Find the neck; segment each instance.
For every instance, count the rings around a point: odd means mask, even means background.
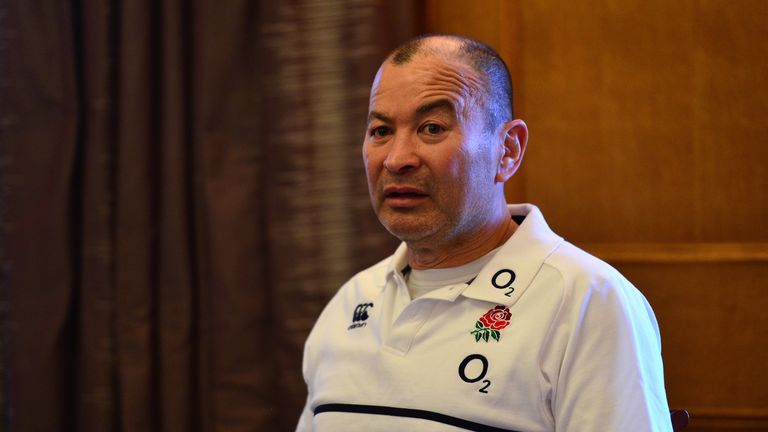
[[[516,230],[517,226],[511,218],[505,208],[504,217],[500,218],[493,223],[482,226],[479,230],[471,232],[463,236],[461,240],[435,245],[431,241],[432,245],[408,243],[408,262],[410,267],[418,270],[456,267],[473,261],[504,244]]]

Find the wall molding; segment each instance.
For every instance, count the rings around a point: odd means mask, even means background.
[[[768,429],[768,410],[757,408],[745,408],[729,407],[725,408],[709,407],[688,407],[687,410],[691,417],[691,422],[689,428],[692,432],[701,431],[724,431],[733,432],[741,430],[751,431]]]
[[[768,262],[768,242],[712,243],[618,243],[581,243],[577,245],[607,262],[620,263],[688,263],[711,262]]]
[[[725,418],[734,419],[758,419],[768,421],[768,409],[753,407],[723,407],[701,406],[692,406],[686,408],[692,415],[695,413],[697,417],[704,418],[717,418],[721,419]]]

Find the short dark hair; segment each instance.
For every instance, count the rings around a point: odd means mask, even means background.
[[[452,34],[425,34],[416,37],[399,46],[388,57],[393,64],[400,65],[410,62],[416,55],[425,51],[426,40],[433,38],[444,38],[459,42],[457,57],[465,62],[481,75],[485,80],[485,94],[483,100],[489,129],[494,129],[504,122],[514,118],[512,82],[508,68],[498,53],[488,45],[480,41],[465,36]]]

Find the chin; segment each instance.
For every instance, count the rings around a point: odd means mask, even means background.
[[[433,234],[437,231],[435,225],[422,223],[409,223],[402,221],[388,221],[380,220],[383,225],[392,235],[405,242],[420,240]]]

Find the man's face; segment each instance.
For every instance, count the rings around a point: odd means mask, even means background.
[[[424,240],[432,241],[436,247],[443,242],[461,242],[484,224],[491,213],[490,209],[498,204],[492,197],[497,186],[496,169],[502,151],[491,144],[491,135],[485,129],[485,118],[478,103],[483,83],[477,73],[463,63],[434,56],[418,56],[406,64],[396,65],[387,62],[381,68],[372,87],[369,109],[369,118],[363,153],[372,205],[381,223],[396,237],[409,242]]]

